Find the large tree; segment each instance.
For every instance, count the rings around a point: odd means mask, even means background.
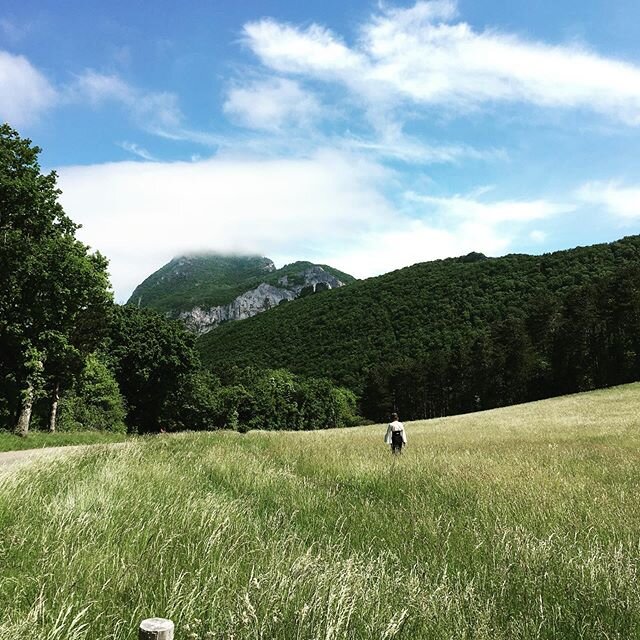
[[[110,331],[109,352],[118,383],[127,403],[129,428],[143,433],[159,431],[165,425],[163,421],[171,421],[172,410],[166,407],[167,400],[180,395],[186,380],[199,369],[199,360],[194,347],[195,337],[187,331],[181,323],[169,320],[157,312],[149,309],[141,309],[129,305],[114,307]]]
[[[74,237],[78,227],[65,213],[60,204],[55,172],[42,174],[38,161],[39,149],[5,123],[0,126],[0,272],[2,279],[0,290],[0,349],[3,355],[0,371],[0,384],[11,396],[7,409],[17,417],[15,430],[24,436],[28,431],[34,399],[48,381],[51,398],[50,428],[55,428],[55,414],[60,383],[81,369],[86,355],[95,348],[107,326],[107,310],[111,303],[106,261],[99,253],[91,254],[88,248]]]

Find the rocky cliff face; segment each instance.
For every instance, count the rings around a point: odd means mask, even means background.
[[[252,255],[228,255],[212,253],[202,253],[176,257],[146,278],[133,292],[128,304],[155,309],[170,318],[182,320],[189,329],[199,334],[207,333],[223,323],[248,318],[281,304],[322,290],[340,287],[354,281],[353,277],[328,265],[320,265],[305,261],[292,262],[277,269],[272,260],[264,256]]]
[[[315,265],[305,270],[300,274],[296,274],[295,281],[286,275],[278,280],[279,286],[263,283],[237,297],[229,304],[205,308],[198,306],[188,311],[180,313],[179,317],[189,329],[199,334],[207,333],[224,322],[239,320],[249,318],[285,302],[319,291],[344,286],[343,282],[319,266]]]

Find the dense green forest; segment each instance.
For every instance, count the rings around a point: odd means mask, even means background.
[[[197,306],[209,307],[227,304],[239,296],[263,283],[287,288],[279,282],[286,275],[289,284],[294,285],[304,282],[302,275],[305,270],[316,265],[309,262],[299,261],[277,269],[269,258],[254,256],[234,256],[211,254],[201,254],[175,258],[144,280],[133,292],[128,303],[153,309],[176,316],[182,311],[188,311]],[[353,277],[326,265],[318,265],[346,284],[354,281]]]
[[[55,172],[42,175],[38,161],[40,150],[6,124],[0,127],[0,317],[0,427],[25,436],[33,427],[50,431],[80,429],[140,432],[154,432],[162,429],[259,428],[313,429],[357,423],[355,395],[323,379],[295,376],[287,372],[232,367],[220,378],[203,370],[194,344],[196,339],[180,324],[152,310],[114,304],[107,271],[108,260],[76,239],[77,228],[60,206]]]
[[[222,327],[198,340],[203,359],[214,372],[234,364],[283,367],[298,373],[320,375],[349,388],[361,398],[362,414],[372,419],[384,419],[393,408],[407,418],[424,418],[493,407],[640,379],[640,236],[632,236],[616,242],[539,256],[513,255],[493,259],[480,254],[419,264],[277,308],[267,314]]]

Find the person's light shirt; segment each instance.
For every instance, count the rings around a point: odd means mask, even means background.
[[[394,432],[401,432],[402,436],[402,440],[405,445],[407,443],[407,439],[406,434],[403,423],[397,420],[389,423],[385,437],[385,444],[391,444],[392,434]]]

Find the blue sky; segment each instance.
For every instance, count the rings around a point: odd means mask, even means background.
[[[252,1],[158,2],[5,2],[0,10],[0,116],[43,148],[42,165],[58,170],[65,209],[81,225],[80,238],[109,257],[116,297],[123,301],[137,283],[176,254],[207,250],[261,253],[281,264],[298,258],[326,262],[362,278],[417,262],[478,250],[494,256],[512,252],[541,252],[616,239],[640,230],[640,4],[635,0],[437,0],[417,3]]]

